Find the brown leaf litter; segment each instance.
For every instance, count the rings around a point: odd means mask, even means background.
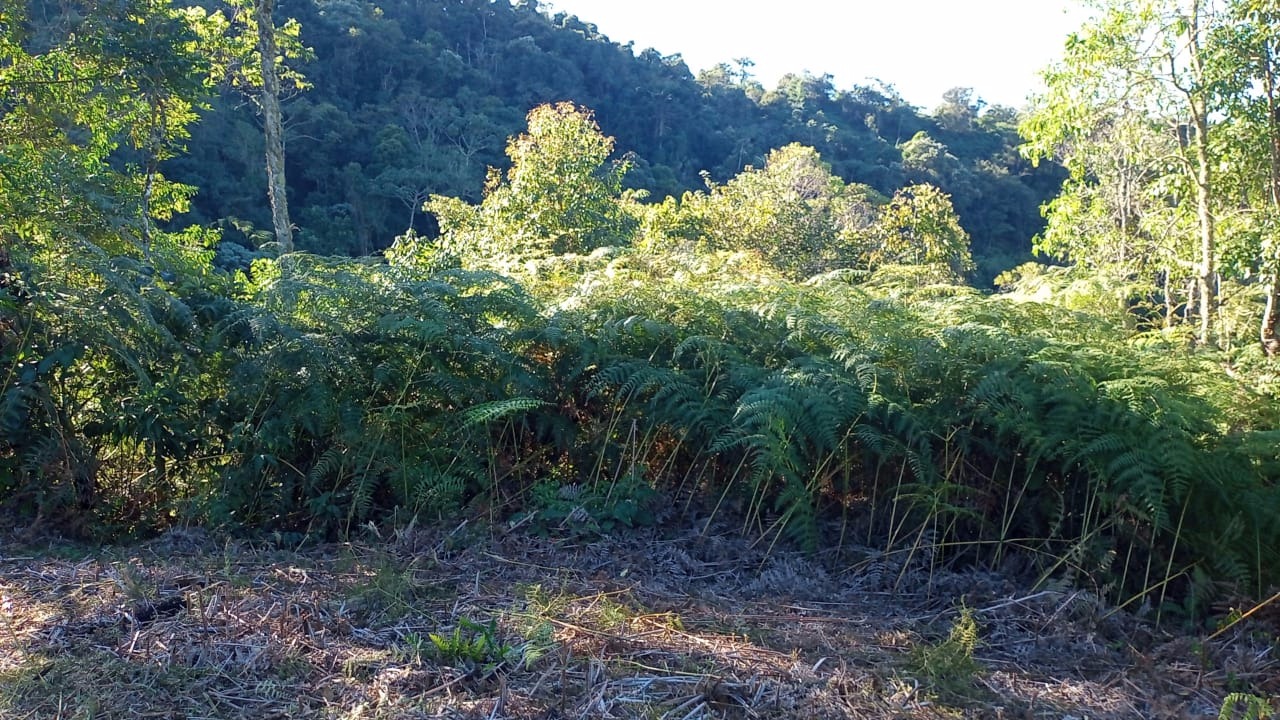
[[[689,528],[637,530],[611,537],[549,537],[463,525],[454,528],[402,530],[384,539],[372,528],[360,542],[293,551],[213,539],[200,531],[178,531],[136,548],[95,550],[75,559],[0,543],[0,718],[662,718],[1216,718],[1229,694],[1258,708],[1280,711],[1280,642],[1275,625],[1252,617],[1211,639],[1169,634],[1080,590],[1053,586],[1031,589],[995,572],[897,566],[871,550],[811,556],[753,544],[739,533]],[[973,653],[956,650],[955,633],[965,612],[977,623]]]

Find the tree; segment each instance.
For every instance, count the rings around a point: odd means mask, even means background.
[[[210,234],[199,228],[169,232],[156,225],[184,209],[193,189],[165,179],[159,163],[178,151],[207,89],[209,48],[217,41],[217,25],[199,8],[177,8],[165,0],[125,0],[118,2],[68,2],[51,11],[55,20],[30,18],[28,2],[0,2],[0,248],[0,366],[7,368],[0,392],[0,457],[22,459],[18,469],[0,483],[0,489],[32,497],[40,515],[74,525],[84,520],[97,495],[101,448],[124,436],[130,440],[115,445],[162,483],[169,479],[166,459],[181,442],[183,391],[170,381],[189,357],[185,337],[195,320],[172,289],[208,272]]]
[[[504,174],[491,168],[483,202],[475,207],[456,197],[433,196],[424,208],[436,215],[442,230],[437,249],[467,265],[515,267],[530,261],[557,255],[586,253],[605,245],[627,245],[637,224],[623,203],[622,181],[628,166],[626,162],[610,162],[614,139],[603,134],[589,111],[568,103],[538,106],[527,114],[528,131],[510,139],[506,150],[513,166]],[[418,256],[417,239],[412,237],[389,251],[390,256],[409,260]]]
[[[274,0],[254,0],[254,17],[257,28],[257,47],[261,65],[262,88],[258,98],[263,116],[268,193],[276,239],[283,254],[293,251],[292,228],[289,217],[285,176],[285,160],[283,125],[280,103],[280,79],[276,64],[278,51],[274,21]]]
[[[159,163],[177,153],[196,114],[197,106],[205,100],[209,49],[216,39],[218,27],[200,8],[176,8],[163,0],[128,0],[100,6],[85,7],[69,2],[59,31],[49,31],[35,49],[25,33],[34,26],[22,2],[0,3],[0,161],[0,237],[9,235],[31,243],[64,243],[63,251],[76,256],[78,248],[111,254],[150,256],[158,239],[153,223],[184,209],[193,189],[165,180]]]
[[[409,209],[408,230],[422,231],[417,226],[418,214],[431,195],[444,188],[463,187],[469,182],[483,177],[483,172],[474,172],[476,155],[502,145],[502,135],[489,118],[480,113],[465,113],[451,103],[437,102],[415,93],[410,93],[398,99],[399,123],[386,125],[376,136],[374,160],[384,168],[375,180],[381,194],[397,199]]]
[[[1217,84],[1206,61],[1213,31],[1222,18],[1206,0],[1098,0],[1098,15],[1067,41],[1064,59],[1044,72],[1047,90],[1033,101],[1033,109],[1020,128],[1027,139],[1026,152],[1031,158],[1062,157],[1078,182],[1094,183],[1096,153],[1087,152],[1092,143],[1112,141],[1095,133],[1099,127],[1130,127],[1136,118],[1155,118],[1178,141],[1178,148],[1166,177],[1173,181],[1168,189],[1181,193],[1181,184],[1194,199],[1196,256],[1194,269],[1199,307],[1198,342],[1211,344],[1216,297],[1217,237],[1214,212],[1217,199],[1214,170],[1217,159],[1212,133]]]
[[[910,139],[900,145],[903,169],[909,181],[917,183],[928,183],[936,185],[958,183],[965,183],[964,169],[957,157],[951,154],[947,146],[929,136],[927,132],[921,130]]]
[[[284,64],[285,59],[306,57],[309,51],[301,45],[299,25],[294,19],[277,28],[274,19],[274,0],[242,0],[226,0],[226,15],[218,14],[224,26],[224,40],[217,58],[217,67],[226,82],[247,95],[257,106],[262,118],[267,189],[275,237],[280,253],[293,252],[293,228],[290,219],[285,171],[284,126],[282,103],[285,87],[294,93],[306,88],[302,74]]]
[[[974,266],[969,247],[969,236],[960,225],[948,196],[933,186],[927,184],[911,186],[900,190],[884,208],[872,232],[875,243],[868,254],[868,264],[873,267],[888,264],[921,265],[933,265],[945,268],[953,280],[960,280],[973,271]]]
[[[1161,124],[1133,112],[1101,122],[1089,136],[1071,148],[1076,160],[1059,196],[1046,205],[1048,225],[1034,243],[1035,251],[1076,264],[1099,276],[1105,284],[1117,292],[1119,302],[1127,303],[1135,296],[1148,295],[1154,283],[1163,295],[1164,325],[1172,327],[1179,303],[1177,299],[1185,280],[1193,276],[1194,254],[1186,239],[1194,230],[1184,207],[1170,204],[1169,199],[1177,196],[1177,185],[1170,187],[1170,179],[1178,176],[1172,165],[1179,152],[1175,136]]]
[[[711,249],[751,250],[788,275],[803,278],[838,267],[854,265],[856,254],[854,236],[870,224],[875,205],[883,200],[867,186],[847,185],[834,174],[815,149],[794,143],[770,152],[762,169],[748,168],[723,185],[711,184],[707,194],[686,195],[683,211],[698,217],[699,240]]]
[[[971,130],[976,126],[979,115],[986,103],[982,100],[974,98],[973,88],[955,87],[944,92],[942,98],[943,102],[935,109],[933,116],[944,129],[950,131],[962,131]]]
[[[1280,85],[1280,5],[1273,0],[1237,0],[1230,5],[1230,25],[1219,33],[1220,47],[1214,59],[1229,79],[1223,90],[1226,112],[1231,121],[1225,129],[1223,146],[1225,158],[1233,170],[1227,177],[1232,181],[1231,195],[1244,200],[1235,228],[1244,241],[1236,243],[1232,255],[1237,271],[1248,272],[1256,268],[1264,288],[1265,303],[1259,324],[1258,339],[1267,355],[1280,355],[1280,337],[1276,331],[1280,321]]]
[[[875,268],[891,264],[943,267],[947,280],[962,281],[974,270],[969,241],[947,194],[926,183],[900,189],[890,201],[865,185],[847,184],[833,175],[814,148],[793,144],[771,151],[762,169],[749,168],[723,185],[711,184],[708,193],[687,193],[678,207],[671,200],[650,212],[651,225],[669,241],[678,238],[694,242],[704,251],[750,251],[791,279],[801,280],[839,268]]]

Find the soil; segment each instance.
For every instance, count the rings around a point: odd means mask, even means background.
[[[1111,607],[1086,590],[987,570],[950,568],[922,552],[893,556],[848,545],[811,556],[730,527],[691,521],[672,527],[635,529],[615,534],[466,523],[444,528],[362,529],[360,541],[299,549],[220,538],[199,529],[175,530],[146,544],[108,548],[0,542],[0,717],[25,718],[714,718],[1166,718],[1275,717],[1280,710],[1280,633],[1267,612],[1256,612],[1223,632],[1176,632],[1150,615]]]

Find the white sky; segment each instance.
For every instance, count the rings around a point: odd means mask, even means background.
[[[1027,95],[1038,86],[1038,71],[1061,54],[1064,40],[1088,16],[1072,0],[700,0],[542,0],[543,9],[574,14],[620,44],[634,40],[636,52],[652,46],[665,55],[680,53],[695,74],[702,69],[743,57],[753,59],[755,76],[769,89],[786,72],[830,73],[838,90],[871,83],[876,78],[894,86],[907,101],[927,111],[937,106],[944,91],[954,87],[973,87],[976,96],[990,103],[1022,108]]]

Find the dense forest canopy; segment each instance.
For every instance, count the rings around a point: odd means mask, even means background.
[[[815,148],[843,181],[867,184],[886,197],[908,185],[928,182],[950,194],[986,279],[1028,258],[1029,239],[1044,225],[1038,207],[1054,193],[1063,176],[1047,165],[1037,169],[1017,154],[1016,111],[987,106],[969,89],[952,90],[928,113],[907,104],[889,87],[834,88],[830,76],[788,75],[770,90],[753,80],[748,62],[726,63],[694,76],[679,57],[612,43],[591,24],[564,14],[549,15],[535,3],[477,0],[449,2],[283,1],[276,12],[300,21],[300,41],[311,53],[293,63],[310,87],[284,102],[290,199],[301,248],[318,253],[367,254],[384,248],[408,229],[432,235],[436,228],[420,207],[431,193],[479,200],[487,166],[505,167],[504,142],[521,130],[526,112],[538,104],[571,101],[593,109],[603,131],[616,139],[616,152],[632,161],[627,186],[648,190],[653,201],[704,187],[703,173],[720,183],[750,166],[761,167],[769,151],[794,142]],[[255,106],[230,89],[212,100],[183,155],[166,164],[172,178],[199,187],[191,219],[206,223],[230,216],[267,229],[260,125]],[[228,236],[252,249],[254,241],[231,232]]]
[[[1280,207],[1280,116],[1273,93],[1278,10],[1267,2],[1098,1],[1096,19],[1072,37],[1028,113],[982,107],[969,90],[954,90],[930,116],[904,104],[888,88],[836,90],[825,76],[791,76],[767,91],[743,67],[723,66],[693,79],[678,58],[616,46],[578,18],[544,15],[533,2],[231,2],[198,7],[160,0],[2,1],[0,29],[0,504],[28,527],[102,538],[141,535],[184,522],[304,541],[348,536],[358,526],[482,517],[597,533],[664,521],[675,508],[736,515],[745,531],[814,548],[854,542],[935,562],[1028,569],[1036,578],[1085,584],[1107,598],[1195,618],[1223,591],[1262,598],[1280,581],[1280,408],[1277,404],[1275,207]],[[1022,258],[1037,232],[1036,246],[1062,265],[1022,265],[1002,275],[1000,294],[974,283]],[[263,139],[279,131],[287,163]]]

